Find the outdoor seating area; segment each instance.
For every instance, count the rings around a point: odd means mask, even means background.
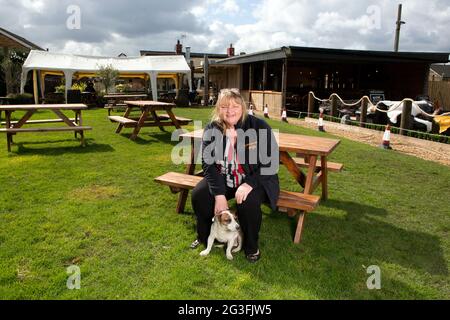
[[[230,318],[279,319],[284,314],[299,314],[308,301],[397,300],[450,300],[450,39],[444,31],[450,29],[450,1],[393,3],[379,0],[354,3],[343,1],[192,1],[174,2],[142,1],[74,2],[0,0],[0,167],[0,300],[88,300],[129,301],[146,300],[147,311],[178,319]],[[23,310],[11,303],[11,311]],[[409,304],[403,310],[415,314]],[[117,316],[115,307],[105,307]]]
[[[80,148],[63,132],[44,132],[37,135],[16,135],[12,154],[0,153],[0,183],[2,187],[1,224],[0,229],[2,270],[0,274],[9,285],[8,298],[35,297],[34,288],[42,288],[41,298],[71,298],[74,293],[58,285],[65,274],[65,266],[75,263],[90,270],[82,275],[86,291],[80,291],[80,297],[99,296],[107,298],[150,298],[156,295],[161,298],[188,298],[195,289],[199,298],[207,298],[210,286],[217,288],[216,294],[234,294],[238,298],[262,298],[275,295],[281,298],[373,298],[374,293],[363,286],[367,277],[362,265],[379,264],[385,271],[384,280],[391,290],[377,292],[377,298],[426,297],[443,297],[448,270],[446,251],[449,244],[445,229],[448,218],[445,194],[440,191],[450,178],[450,171],[441,165],[405,155],[335,137],[329,134],[269,119],[271,127],[280,130],[279,144],[292,160],[282,159],[279,174],[282,192],[277,212],[264,205],[260,242],[263,258],[256,267],[249,265],[243,254],[237,254],[234,261],[228,262],[221,250],[214,250],[208,259],[203,259],[188,247],[195,235],[195,218],[188,193],[201,178],[194,166],[176,165],[171,162],[171,151],[180,141],[172,141],[172,130],[162,131],[156,126],[141,129],[135,144],[114,132],[118,123],[106,120],[104,109],[82,110],[84,122],[93,128],[86,137],[86,148]],[[234,278],[243,277],[244,286],[238,289],[227,288],[223,279],[211,277],[208,285],[195,283],[204,270],[212,273],[225,272]],[[173,109],[177,117],[190,118],[207,123],[211,109],[200,108]],[[54,114],[51,110],[39,110],[30,120],[47,120]],[[96,279],[103,279],[105,269],[121,264],[104,285]],[[201,136],[190,123],[183,126],[188,138]],[[27,111],[11,113],[11,123],[17,123]],[[45,284],[33,275],[47,273]],[[327,179],[317,180],[326,166]],[[409,248],[414,248],[414,256],[402,254]],[[288,166],[293,162],[303,174],[296,175],[297,169]],[[119,288],[113,292],[103,291],[110,286]],[[6,148],[6,139],[1,139],[0,147]],[[408,198],[406,194],[415,194],[414,202]],[[185,203],[179,200],[185,192]],[[427,279],[432,279],[435,285],[429,285]],[[415,180],[419,174],[421,178],[420,184]],[[23,289],[24,280],[30,285]],[[46,126],[38,123],[32,126]]]
[[[282,163],[287,169],[297,183],[303,188],[303,192],[290,192],[285,190],[281,190],[280,197],[277,205],[280,211],[287,211],[288,215],[292,217],[299,214],[294,240],[294,244],[300,242],[304,224],[305,214],[314,210],[319,203],[320,197],[312,194],[318,186],[321,186],[323,200],[328,199],[328,163],[327,159],[339,144],[340,140],[291,134],[282,133],[276,136],[280,154],[279,157]],[[201,179],[195,172],[196,165],[194,159],[198,158],[194,152],[194,148],[191,148],[190,162],[187,166],[184,174],[170,172],[154,179],[156,181],[170,187],[172,192],[176,193],[180,192],[176,212],[180,213],[184,212],[185,205],[189,189],[193,189]],[[200,142],[203,134],[203,130],[198,130],[190,133],[180,135],[180,139],[188,139],[192,147],[196,141]],[[342,170],[343,164],[333,163],[332,167],[338,171]],[[303,158],[295,157],[296,161],[291,157],[290,153],[306,155]],[[301,171],[302,166],[308,169],[306,174]],[[320,159],[320,165],[317,165],[318,156]]]
[[[84,131],[92,130],[92,127],[83,125],[82,110],[86,110],[88,106],[81,104],[51,104],[43,105],[8,105],[0,106],[0,111],[5,111],[5,121],[0,124],[6,128],[0,128],[0,133],[6,133],[7,141],[7,148],[8,152],[11,152],[11,145],[13,141],[13,136],[19,133],[30,132],[28,133],[39,132],[46,132],[75,131],[75,139],[79,133],[80,137],[81,145],[85,147]],[[59,117],[55,119],[49,119],[29,120],[37,111],[49,110]],[[59,122],[64,123],[68,126],[60,127],[29,127],[23,128],[24,125],[50,123],[56,123]],[[12,114],[18,111],[26,112],[19,120],[11,122]],[[62,111],[73,111],[75,118],[68,118]]]
[[[181,125],[186,125],[193,121],[191,119],[174,116],[172,109],[175,105],[174,104],[155,101],[124,101],[126,108],[125,113],[121,116],[109,116],[110,122],[118,122],[119,124],[116,130],[116,133],[120,133],[123,128],[134,128],[133,132],[130,137],[131,141],[136,139],[142,127],[159,127],[160,131],[165,131],[164,127],[171,126],[175,127],[177,129],[181,129]],[[137,118],[130,115],[134,107],[140,110],[140,117]],[[157,111],[163,111],[166,113],[157,115]]]

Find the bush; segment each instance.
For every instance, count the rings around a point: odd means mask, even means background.
[[[79,90],[80,92],[84,92],[87,86],[87,84],[82,82],[78,82],[80,83],[76,83],[72,85],[71,89],[74,90]]]
[[[55,93],[65,93],[65,85],[63,84],[60,85],[55,87]]]

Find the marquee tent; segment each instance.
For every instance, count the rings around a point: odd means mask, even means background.
[[[65,76],[66,93],[72,87],[72,78],[95,77],[101,66],[112,65],[114,69],[118,70],[121,77],[144,77],[148,76],[150,80],[153,100],[157,101],[157,78],[173,78],[178,89],[178,74],[186,74],[188,81],[190,90],[192,90],[191,75],[191,70],[183,55],[126,57],[122,58],[112,57],[103,57],[63,54],[44,51],[31,50],[22,68],[21,87],[21,92],[23,93],[29,71],[33,71],[33,84],[35,100],[37,104],[38,90],[38,74],[39,74],[41,86],[41,92],[45,92],[43,87],[45,76],[48,74]]]

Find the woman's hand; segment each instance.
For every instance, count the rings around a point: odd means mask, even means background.
[[[223,195],[217,195],[219,196],[215,196],[215,203],[214,214],[217,215],[223,211],[229,209],[228,207],[228,203],[226,197]]]
[[[241,204],[246,200],[248,195],[253,189],[251,186],[246,183],[245,183],[241,185],[240,185],[237,190],[235,196],[237,204]]]

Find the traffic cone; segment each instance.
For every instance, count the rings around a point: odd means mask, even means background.
[[[281,119],[282,121],[287,123],[288,122],[287,119],[287,113],[285,108],[284,107],[282,111],[282,115]]]
[[[318,127],[319,131],[324,132],[325,132],[323,121],[323,111],[321,108],[318,122]]]
[[[264,116],[265,118],[269,118],[269,113],[267,103],[266,106],[264,108]]]
[[[383,137],[383,141],[381,145],[379,146],[385,149],[393,149],[390,146],[390,125],[388,124],[387,123]]]

